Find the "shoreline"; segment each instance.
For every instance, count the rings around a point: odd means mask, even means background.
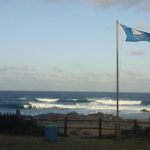
[[[54,115],[56,114],[61,116],[65,116],[69,114],[73,114],[72,113],[76,114],[76,115],[79,119],[81,115],[81,119],[85,117],[94,116],[98,118],[98,117],[101,118],[109,117],[114,118],[116,117],[116,114],[113,112],[108,112],[102,111],[87,113],[80,113],[77,111],[57,111],[59,112],[54,111],[54,112],[52,111],[47,113],[43,112],[45,113],[34,114],[26,114],[28,115],[30,115],[34,117],[39,116],[46,116],[54,114]],[[132,112],[128,113],[120,111],[122,112],[118,113],[120,114],[119,117],[125,120],[144,120],[149,121],[150,119],[150,112],[145,110],[141,110],[140,112]],[[25,114],[27,113],[23,113],[23,114],[27,115]]]
[[[35,115],[31,116],[36,119],[46,119],[51,120],[55,119],[54,120],[67,118],[73,120],[96,120],[101,119],[105,121],[116,121],[117,118],[118,117],[112,114],[108,114],[100,112],[88,114],[80,114],[74,111],[71,112],[67,113],[62,114],[64,113],[48,113]],[[120,116],[120,118],[119,116],[120,120],[129,120],[134,121],[132,120],[145,121],[150,121],[149,119],[150,119],[150,118],[145,118],[147,119],[143,118],[141,120],[141,118],[137,119],[130,117],[131,118],[127,118]],[[145,115],[146,112],[145,111],[143,115]],[[149,113],[146,115],[149,116]],[[30,116],[32,115],[28,115],[26,116]],[[138,116],[136,117],[138,118]]]
[[[94,115],[97,116],[97,114],[102,114],[99,117],[109,116],[112,117],[112,116],[114,117],[116,116],[114,112],[110,112],[102,111],[87,113],[89,112],[83,113],[79,113],[78,111],[64,110],[63,109],[61,110],[58,109],[57,112],[55,109],[55,111],[50,109],[48,110],[37,110],[37,111],[33,109],[28,109],[30,110],[24,109],[19,109],[21,114],[26,116],[30,116],[35,117],[41,116],[45,118],[47,116],[55,115],[56,114],[60,116],[64,116],[71,113],[75,113],[78,118],[81,116],[84,117],[82,118]],[[150,119],[150,111],[144,110],[144,109],[139,112],[126,112],[120,111],[119,115],[120,117],[121,118],[125,120],[136,120],[134,119],[139,120],[144,120],[149,121]],[[3,108],[0,112],[0,113],[4,114],[9,113],[15,114],[16,113],[16,109],[9,109],[3,110]]]
[[[114,116],[111,114],[105,114],[101,112],[93,113],[85,115],[86,114],[80,114],[74,111],[64,114],[60,113],[53,113],[41,114],[33,116],[33,118],[46,119],[62,119],[67,117],[69,119],[76,119],[87,120],[85,119],[89,120],[93,120],[100,119],[98,118],[109,120],[107,119],[113,120],[111,119],[116,119],[116,116]]]

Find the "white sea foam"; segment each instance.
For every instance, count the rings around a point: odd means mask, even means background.
[[[49,109],[47,108],[56,109],[72,109],[74,110],[83,109],[91,111],[89,110],[105,111],[103,110],[108,111],[116,111],[116,105],[104,105],[106,104],[102,105],[103,104],[99,103],[100,104],[92,102],[90,103],[74,104],[70,105],[70,104],[63,105],[65,104],[48,103],[47,104],[38,102],[39,103],[35,102],[31,102],[29,103],[30,107],[30,108],[39,109]],[[119,111],[133,111],[137,112],[137,111],[139,112],[143,109],[150,110],[150,108],[146,106],[136,105],[120,105],[119,109],[121,110]]]
[[[70,99],[73,101],[78,101],[80,99]]]
[[[35,109],[40,108],[54,108],[67,109],[75,109],[82,108],[79,104],[73,105],[69,105],[59,104],[47,103],[49,104],[41,103],[31,102],[28,104],[32,107],[30,108],[37,108]]]
[[[26,104],[22,106],[27,109],[32,107],[31,106],[31,105]]]
[[[36,98],[36,100],[43,102],[53,103],[58,101],[59,99],[46,98]]]
[[[19,98],[17,99],[24,100],[28,99],[29,98],[21,97],[23,98]]]
[[[88,99],[93,103],[99,103],[107,105],[116,105],[117,101],[116,103],[116,100],[106,99],[98,99],[94,100]],[[119,100],[119,105],[138,105],[142,104],[142,101],[128,100]]]

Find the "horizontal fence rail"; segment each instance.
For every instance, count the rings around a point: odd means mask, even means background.
[[[62,119],[32,119],[36,122],[43,125],[44,125],[46,121],[47,125],[52,123],[56,123],[58,128],[58,129],[62,129],[65,136],[69,135],[68,134],[68,131],[73,129],[80,130],[98,130],[98,136],[101,138],[104,133],[103,133],[104,131],[111,132],[111,135],[116,133],[116,121],[114,120],[105,120],[99,119],[95,120],[81,119],[70,119],[66,118]],[[129,120],[120,120],[120,130],[127,129],[128,131],[132,131],[137,134],[139,127],[143,128],[148,127],[150,127],[150,123],[149,121],[145,121]],[[86,122],[86,126],[85,124]],[[62,125],[59,125],[60,124]],[[108,136],[108,133],[107,134]]]
[[[0,113],[0,132],[3,133],[5,129],[6,133],[7,133],[16,131],[21,128],[26,129],[26,132],[29,133],[34,130],[36,132],[37,130],[42,131],[43,131],[44,127],[48,125],[53,125],[57,126],[58,132],[59,130],[60,135],[68,136],[69,135],[78,135],[78,131],[79,132],[84,135],[91,136],[97,136],[100,138],[103,136],[115,136],[117,132],[116,124],[116,120],[106,120],[99,118],[101,119],[71,119],[68,117],[63,118],[59,119],[53,118],[36,118],[34,117],[21,115],[20,113],[12,114],[8,114],[10,113],[4,114]],[[128,135],[137,136],[142,135],[143,137],[148,136],[150,139],[150,121],[134,120],[126,120],[120,119],[119,122],[120,131],[121,135],[125,136]],[[19,130],[18,133],[21,132],[22,134],[22,130]],[[36,128],[39,127],[40,129]]]

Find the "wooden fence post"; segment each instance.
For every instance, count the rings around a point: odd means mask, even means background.
[[[68,118],[66,116],[64,119],[64,135],[67,136],[67,128]]]
[[[102,120],[103,119],[99,118],[99,138],[101,138],[102,134]]]
[[[114,126],[115,130],[114,135],[117,140],[117,123],[115,121]]]
[[[138,129],[137,120],[135,118],[134,123],[134,131],[135,135],[137,135]]]

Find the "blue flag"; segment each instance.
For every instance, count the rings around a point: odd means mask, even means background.
[[[148,33],[141,31],[131,28],[127,27],[123,25],[121,25],[125,32],[127,37],[126,40],[127,41],[131,42],[146,41],[150,42],[150,33]]]

